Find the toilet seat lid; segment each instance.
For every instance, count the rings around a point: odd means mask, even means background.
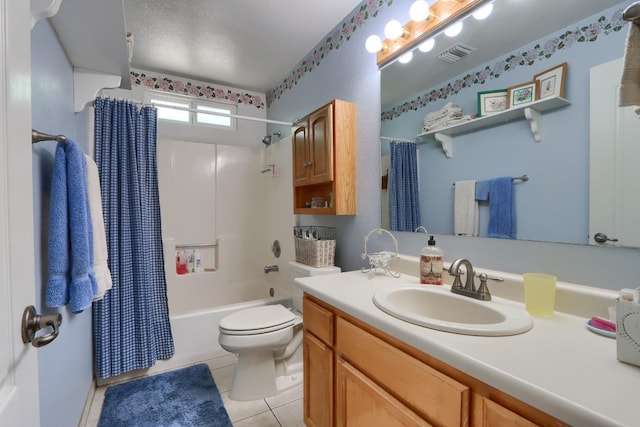
[[[220,330],[230,334],[252,334],[269,332],[289,327],[295,325],[296,316],[290,310],[279,304],[256,307],[240,310],[227,316],[220,320],[219,325]]]

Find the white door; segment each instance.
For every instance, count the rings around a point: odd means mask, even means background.
[[[618,98],[620,79],[622,74],[623,60],[621,58],[592,68],[590,74],[590,197],[589,240],[591,244],[599,244],[632,247],[640,247],[640,224],[637,218],[637,213],[640,209],[640,182],[637,177],[637,169],[640,162],[640,118],[634,111],[636,107],[618,107]],[[597,232],[617,241],[598,242],[594,241]]]
[[[32,167],[30,136],[31,120],[30,40],[30,5],[28,1],[0,0],[0,94],[0,426],[19,426],[32,427],[40,425],[38,385],[37,354],[35,348],[22,342],[20,329],[23,310],[27,306],[35,304]]]

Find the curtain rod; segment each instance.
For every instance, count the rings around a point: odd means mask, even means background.
[[[166,108],[183,111],[194,112],[202,114],[207,114],[216,116],[229,117],[239,119],[262,122],[266,123],[275,124],[279,124],[283,125],[292,126],[292,123],[290,122],[279,121],[273,120],[241,115],[233,114],[228,114],[190,108],[174,106],[154,103],[152,101],[151,105],[158,107]]]
[[[394,138],[382,136],[381,135],[380,139],[385,140],[393,141],[406,142],[415,143],[416,141],[415,139],[411,140],[410,139]]]

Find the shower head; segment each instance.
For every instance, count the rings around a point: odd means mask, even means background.
[[[282,132],[278,131],[272,134],[264,136],[262,139],[262,143],[266,145],[266,146],[270,146],[274,141],[271,139],[275,136],[279,138],[281,137],[281,133]]]

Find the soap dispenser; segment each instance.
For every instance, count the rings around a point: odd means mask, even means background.
[[[422,248],[420,256],[420,284],[443,285],[443,250],[437,246],[433,235],[430,237],[426,246]]]

